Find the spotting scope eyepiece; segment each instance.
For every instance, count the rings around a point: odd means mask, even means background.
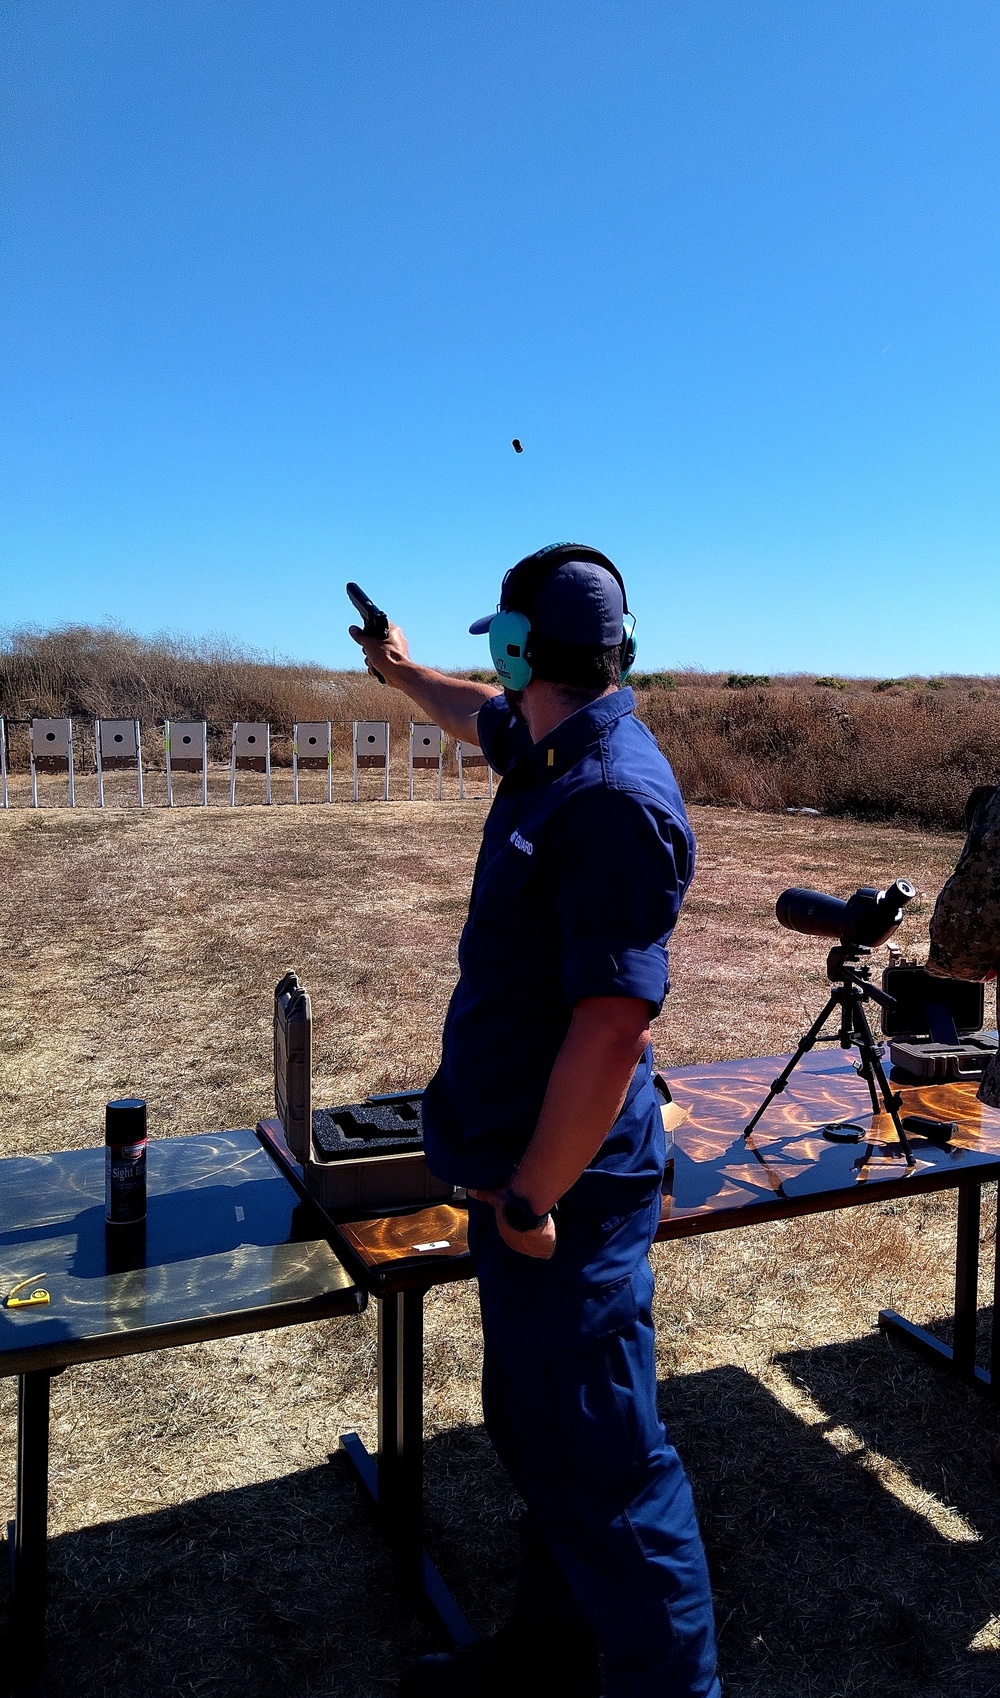
[[[885,890],[862,886],[846,901],[824,893],[794,886],[781,894],[776,903],[776,917],[782,926],[800,933],[839,940],[847,948],[871,948],[884,943],[902,921],[906,904],[916,895],[915,888],[906,878],[899,878]]]

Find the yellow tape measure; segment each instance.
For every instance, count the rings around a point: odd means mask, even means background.
[[[28,1296],[22,1298],[16,1294],[37,1280],[47,1276],[43,1275],[31,1276],[15,1285],[8,1294],[3,1307],[10,1309],[19,1309],[49,1305],[51,1301],[49,1292],[40,1286],[30,1292]]]

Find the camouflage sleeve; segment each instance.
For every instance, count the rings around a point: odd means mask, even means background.
[[[979,805],[956,869],[939,893],[930,924],[930,951],[926,970],[935,975],[981,981],[1000,966],[1000,786]]]

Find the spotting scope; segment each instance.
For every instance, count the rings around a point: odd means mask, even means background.
[[[862,886],[847,900],[806,888],[794,887],[786,890],[778,897],[775,910],[777,919],[782,926],[800,933],[839,940],[846,949],[874,948],[886,941],[903,920],[905,905],[915,897],[915,887],[906,878],[898,878],[886,890]]]
[[[826,969],[832,988],[824,1009],[800,1040],[794,1054],[772,1084],[764,1100],[744,1129],[749,1137],[774,1098],[784,1091],[794,1070],[823,1035],[827,1020],[837,1008],[840,1012],[839,1043],[844,1050],[856,1046],[861,1057],[856,1069],[868,1085],[873,1115],[884,1111],[891,1119],[899,1141],[899,1149],[911,1169],[915,1162],[907,1135],[907,1124],[900,1116],[903,1097],[889,1085],[864,1007],[869,999],[884,1007],[893,1007],[895,999],[870,983],[871,969],[864,957],[893,933],[903,919],[905,907],[916,894],[913,884],[899,877],[886,890],[862,886],[846,901],[825,893],[797,887],[784,891],[776,901],[776,917],[783,926],[800,933],[839,940],[829,951]],[[836,1141],[856,1141],[866,1134],[855,1120],[828,1123],[822,1134]]]

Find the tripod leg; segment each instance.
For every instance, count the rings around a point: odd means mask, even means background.
[[[862,1056],[862,1075],[868,1087],[870,1096],[873,1113],[880,1113],[881,1105],[872,1071],[864,1063],[864,1041],[859,1033],[858,1049]]]
[[[859,1048],[864,1073],[872,1098],[874,1110],[878,1112],[879,1105],[875,1090],[872,1075],[877,1080],[885,1110],[890,1115],[908,1165],[914,1166],[913,1152],[899,1117],[899,1110],[902,1100],[898,1093],[892,1091],[882,1065],[870,1026],[860,997],[855,1012],[859,1030]]]
[[[803,1057],[814,1045],[830,1015],[841,999],[839,987],[833,991],[821,1013],[801,1039],[791,1059],[778,1077],[772,1084],[766,1097],[744,1129],[744,1137],[751,1133],[776,1096],[784,1091],[791,1074]]]
[[[845,993],[841,1002],[841,1017],[840,1044],[842,1049],[848,1050],[854,1047],[863,1050],[864,1034],[858,1023],[858,1012],[861,1007],[861,997],[852,980],[845,980]],[[880,1103],[873,1078],[867,1067],[863,1065],[859,1070],[868,1087],[873,1114],[880,1112]]]

